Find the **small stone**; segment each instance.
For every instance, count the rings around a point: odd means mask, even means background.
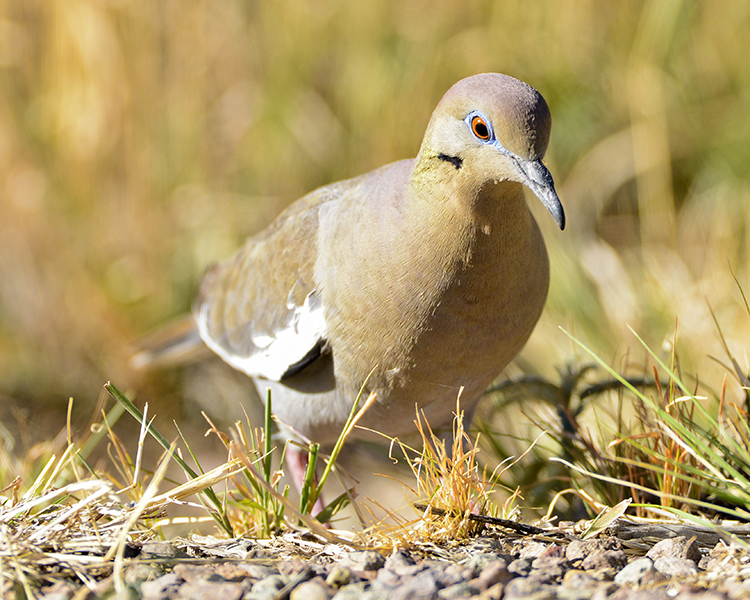
[[[153,559],[187,558],[188,554],[177,548],[171,543],[167,541],[157,540],[152,540],[143,544],[139,558],[146,560]]]
[[[507,566],[507,570],[512,574],[526,577],[530,572],[533,559],[529,558],[520,558],[513,561]]]
[[[613,596],[618,590],[618,586],[612,582],[605,582],[603,583],[599,583],[596,588],[595,588],[591,597],[591,600],[607,600]]]
[[[644,574],[641,580],[641,587],[645,587],[666,580],[667,578],[664,574],[659,572],[654,568],[652,568]]]
[[[173,568],[173,573],[189,584],[195,584],[207,582],[224,582],[225,580],[217,574],[215,569],[209,566],[202,565],[178,564]]]
[[[128,584],[133,584],[155,579],[163,575],[164,571],[161,565],[154,565],[138,561],[128,567],[124,574],[124,582]]]
[[[585,571],[573,569],[566,572],[563,578],[562,585],[567,588],[576,588],[598,584],[598,581]]]
[[[545,548],[537,558],[561,558],[565,556],[565,547],[555,544],[551,544]]]
[[[722,588],[732,599],[746,598],[750,597],[750,580],[739,580],[733,577],[725,581]]]
[[[504,560],[496,554],[488,553],[480,553],[473,555],[461,564],[473,570],[475,574],[478,574],[486,568],[490,564],[498,562],[503,562],[504,566],[506,564]]]
[[[604,539],[580,540],[574,540],[568,545],[565,551],[565,555],[568,560],[572,562],[581,561],[593,553],[604,551],[617,550],[622,550],[620,542],[615,538],[602,538]]]
[[[466,582],[474,577],[474,571],[464,565],[452,563],[447,564],[440,562],[429,561],[429,568],[432,570],[436,580],[441,588],[447,588],[459,583]]]
[[[263,595],[267,594],[270,596],[284,587],[286,583],[286,581],[284,577],[280,575],[271,575],[256,582],[250,591],[255,595]]]
[[[397,586],[401,582],[401,577],[389,569],[385,568],[378,571],[375,581],[377,581],[381,584],[387,587],[391,588]]]
[[[173,597],[184,581],[172,572],[155,579],[143,582],[140,587],[141,593],[144,599],[153,598],[164,598]]]
[[[506,584],[504,588],[504,598],[508,600],[516,598],[522,598],[539,595],[539,598],[546,598],[544,597],[555,598],[554,590],[556,586],[551,586],[544,583],[535,577],[516,577]],[[550,592],[549,596],[542,595],[546,592]]]
[[[503,597],[505,585],[502,583],[497,583],[479,594],[479,600],[499,600]]]
[[[239,600],[245,595],[245,589],[240,584],[227,582],[220,583],[208,582],[205,581],[197,584],[184,583],[179,589],[179,596],[181,600]]]
[[[69,583],[64,581],[55,581],[52,585],[44,587],[40,590],[41,596],[45,600],[69,600],[74,596],[75,592]]]
[[[389,596],[389,589],[374,582],[358,582],[342,587],[335,595],[332,600],[388,600]]]
[[[692,560],[697,564],[701,557],[700,551],[694,537],[679,536],[662,540],[656,544],[645,555],[655,561],[659,558],[675,558]]]
[[[326,578],[326,583],[333,588],[338,589],[350,583],[352,578],[352,573],[350,569],[340,565],[334,565],[331,569]]]
[[[111,600],[138,600],[142,597],[137,588],[131,585],[127,585],[121,590],[108,598]]]
[[[632,561],[625,566],[615,575],[614,580],[617,585],[640,585],[643,576],[649,571],[653,569],[653,561],[645,556]]]
[[[432,571],[428,569],[419,573],[415,576],[405,580],[398,586],[392,590],[389,596],[389,600],[437,600],[439,587]]]
[[[596,571],[596,578],[601,580],[604,579],[613,579],[616,574],[627,564],[628,558],[624,551],[620,549],[612,550],[596,550],[584,558],[581,562],[581,566],[584,570],[591,571]]]
[[[477,578],[478,584],[478,589],[483,590],[488,589],[498,583],[506,583],[512,579],[513,575],[509,571],[504,560],[499,559],[489,563],[482,569]]]
[[[536,558],[542,555],[547,549],[549,545],[541,542],[533,541],[527,541],[523,546],[520,552],[519,558]]]
[[[561,579],[567,570],[572,567],[571,563],[564,557],[547,556],[543,556],[535,559],[532,563],[532,572],[540,571],[545,581],[557,580]]]
[[[42,596],[44,600],[71,600],[74,596],[74,592],[71,590],[67,592],[61,591],[57,591],[49,593],[46,593]],[[7,592],[9,590],[6,588]],[[23,597],[19,595],[18,597]]]
[[[384,569],[393,573],[401,577],[411,577],[428,568],[425,560],[417,564],[409,552],[402,550],[395,550],[385,561]],[[378,578],[379,580],[382,570],[378,572]]]
[[[380,553],[373,550],[360,551],[350,552],[340,563],[354,571],[373,571],[381,569],[385,565],[386,559]],[[411,564],[415,564],[413,560],[410,556]]]
[[[619,589],[613,594],[606,597],[610,600],[673,600],[673,598],[664,588],[633,590],[627,587],[624,587]],[[594,599],[591,600],[599,600],[598,598]]]
[[[478,589],[474,587],[468,582],[460,582],[438,591],[438,596],[440,599],[449,600],[460,598],[469,598],[474,596],[479,593]]]
[[[302,583],[296,587],[292,591],[289,597],[290,600],[330,600],[334,595],[334,590],[328,586],[319,578],[314,579]]]
[[[562,584],[557,591],[557,595],[560,600],[588,600],[592,598],[600,582],[590,572],[574,569],[566,572]]]
[[[230,563],[218,564],[215,570],[216,574],[228,581],[240,582],[248,579],[259,580],[272,575],[280,574],[276,568],[258,564],[248,563]]]
[[[283,576],[287,578],[287,580],[291,580],[299,576],[304,576],[304,578],[312,577],[311,572],[315,571],[314,565],[312,565],[306,561],[301,559],[293,559],[281,562],[278,566],[279,573]]]
[[[669,577],[682,577],[696,575],[698,571],[696,563],[692,560],[670,557],[665,557],[654,560],[654,566],[655,570]]]
[[[684,586],[678,590],[677,597],[681,600],[728,600],[728,596],[726,594],[713,590],[707,590],[700,586]]]

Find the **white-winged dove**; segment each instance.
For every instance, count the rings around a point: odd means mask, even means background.
[[[360,423],[390,436],[414,432],[415,403],[435,430],[450,424],[460,387],[462,407],[470,416],[485,389],[523,347],[543,309],[549,284],[549,262],[543,238],[524,198],[523,185],[531,189],[563,229],[564,213],[549,172],[542,162],[550,134],[551,118],[547,103],[535,89],[511,77],[495,73],[470,76],[451,87],[435,109],[416,159],[398,161],[361,176],[319,188],[292,204],[265,230],[248,240],[229,260],[208,270],[194,308],[200,338],[227,363],[251,376],[261,392],[271,387],[274,413],[309,439],[328,445],[336,440],[362,386],[378,398]]]

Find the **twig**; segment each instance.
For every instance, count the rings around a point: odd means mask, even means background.
[[[533,535],[548,534],[549,531],[535,526],[519,523],[510,520],[482,515],[470,514],[466,515],[468,519],[476,522],[498,526],[513,530],[524,535]],[[458,514],[424,504],[415,502],[414,507],[420,511],[429,510],[435,515],[440,516],[448,515],[455,516],[459,516]]]

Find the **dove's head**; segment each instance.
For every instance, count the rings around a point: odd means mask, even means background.
[[[545,100],[534,88],[512,77],[495,73],[487,73],[466,78],[453,85],[443,97],[432,115],[419,156],[420,161],[431,161],[431,167],[443,162],[441,168],[456,169],[455,177],[469,179],[479,188],[488,182],[511,181],[525,185],[542,201],[562,230],[565,224],[565,215],[551,176],[542,160],[547,148],[551,126],[551,115]]]

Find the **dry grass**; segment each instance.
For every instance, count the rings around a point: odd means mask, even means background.
[[[212,519],[220,537],[246,536],[268,538],[302,530],[327,543],[356,546],[351,534],[329,530],[304,507],[297,508],[279,488],[280,473],[270,472],[271,456],[281,450],[270,445],[270,418],[262,430],[236,423],[231,438],[212,427],[209,431],[226,441],[227,461],[205,473],[197,462],[198,473],[185,463],[175,441],[169,445],[148,419],[147,406],[142,415],[118,389],[108,383],[107,390],[117,402],[114,409],[97,423],[83,440],[74,440],[70,430],[61,457],[50,453],[42,470],[35,477],[32,471],[4,471],[1,475],[12,480],[0,496],[0,586],[3,596],[22,590],[26,598],[34,598],[39,589],[63,582],[93,590],[100,580],[111,576],[115,590],[123,589],[125,569],[147,541],[162,537],[176,523],[188,523],[195,527]],[[134,459],[114,430],[114,423],[126,409],[142,424]],[[85,459],[95,445],[106,441],[112,461],[108,467],[93,472]],[[143,449],[147,437],[154,437],[166,449],[154,471],[148,469]],[[184,471],[187,481],[181,484],[167,478],[167,467],[174,462]],[[189,442],[183,438],[180,445],[194,458]],[[201,548],[200,537],[193,545]]]
[[[133,562],[126,553],[161,535],[164,526],[183,519],[184,506],[200,507],[193,498],[200,496],[206,520],[213,518],[222,538],[235,536],[273,538],[294,556],[297,546],[331,544],[336,548],[409,548],[441,554],[496,526],[516,531],[516,536],[577,535],[584,539],[600,534],[633,505],[644,515],[664,515],[666,509],[683,521],[696,523],[695,530],[721,536],[735,544],[745,544],[745,528],[723,530],[724,524],[702,518],[706,512],[747,520],[750,490],[746,475],[750,434],[743,410],[721,408],[717,418],[699,404],[703,399],[690,392],[672,369],[653,357],[669,379],[669,391],[656,387],[664,403],[655,402],[591,353],[595,360],[637,400],[640,432],[617,440],[606,449],[597,448],[595,440],[585,440],[569,467],[577,493],[597,514],[591,522],[554,528],[549,513],[541,528],[518,523],[518,489],[501,507],[493,494],[498,475],[479,463],[480,443],[464,430],[464,415],[457,400],[453,429],[446,438],[436,435],[419,412],[415,420],[421,436],[421,449],[415,450],[393,439],[411,468],[414,484],[404,483],[418,516],[410,520],[389,510],[389,519],[377,521],[359,535],[327,529],[309,514],[310,503],[302,500],[299,510],[279,488],[280,473],[271,470],[271,454],[280,451],[270,443],[270,409],[263,430],[237,423],[230,437],[212,426],[209,432],[224,439],[229,459],[212,471],[196,473],[153,427],[146,408],[143,415],[113,386],[107,385],[108,393],[141,422],[141,433],[134,460],[114,431],[117,411],[110,411],[82,442],[73,441],[70,433],[62,457],[50,456],[35,479],[21,472],[5,490],[0,509],[0,589],[33,598],[38,590],[56,583],[94,589],[106,577],[116,591],[124,589],[126,568]],[[108,470],[91,473],[85,457],[106,430],[113,463]],[[221,555],[222,540],[195,536],[184,547],[209,561]],[[157,439],[167,450],[152,473],[144,467],[143,442],[149,435]],[[166,480],[167,465],[174,460],[189,476],[183,485]],[[341,437],[342,443],[372,399],[356,413],[356,406]],[[288,536],[291,531],[314,535],[314,541]],[[590,493],[592,479],[608,484]],[[597,460],[596,469],[586,468],[586,461]],[[186,439],[181,443],[195,459]],[[648,503],[653,497],[662,501],[658,506]],[[550,505],[550,514],[561,492]]]
[[[478,462],[479,439],[472,439],[464,428],[464,415],[458,398],[451,433],[439,437],[433,431],[423,414],[417,413],[415,422],[420,435],[420,448],[414,449],[393,438],[391,452],[400,454],[410,467],[414,482],[399,481],[406,490],[411,506],[418,512],[415,519],[396,513],[391,507],[385,507],[387,517],[373,522],[361,536],[367,543],[382,546],[409,547],[422,544],[443,544],[463,541],[484,531],[486,522],[495,518],[495,524],[519,516],[514,510],[517,493],[513,494],[500,508],[493,497],[495,473],[488,473]]]
[[[0,95],[0,190],[0,378],[3,394],[20,401],[53,404],[73,394],[81,404],[107,379],[137,389],[142,402],[188,397],[220,415],[249,393],[214,365],[187,373],[183,389],[174,376],[145,380],[127,367],[132,342],[150,328],[188,309],[200,275],[210,261],[226,257],[245,237],[270,221],[284,206],[313,187],[415,154],[432,108],[448,86],[463,76],[490,69],[510,73],[535,84],[549,100],[555,122],[548,159],[569,216],[570,228],[561,235],[538,209],[550,250],[554,274],[547,310],[518,364],[548,378],[577,351],[556,327],[562,324],[601,355],[617,359],[633,347],[629,324],[657,349],[680,316],[683,369],[717,382],[724,373],[705,356],[720,352],[705,298],[709,298],[735,351],[749,330],[726,266],[731,263],[742,283],[748,280],[750,85],[746,63],[750,10],[742,3],[636,1],[632,3],[480,2],[427,6],[420,0],[370,2],[366,5],[295,0],[279,5],[250,5],[242,1],[178,3],[6,0],[0,19],[3,43]]]
[[[619,372],[585,345],[572,338],[596,363],[562,373],[560,383],[530,377],[496,386],[491,411],[482,423],[486,448],[495,461],[506,461],[513,442],[496,435],[487,424],[502,417],[513,403],[523,405],[527,420],[548,434],[529,451],[528,459],[504,471],[501,480],[519,486],[529,506],[537,506],[539,511],[571,518],[600,513],[603,507],[633,502],[628,513],[641,517],[670,514],[685,518],[699,515],[711,519],[721,516],[744,521],[750,516],[750,489],[747,472],[750,465],[750,431],[748,427],[748,377],[729,353],[731,379],[725,377],[716,391],[703,384],[686,383],[675,346],[667,363],[636,335],[649,359],[650,367]],[[739,402],[728,399],[739,395]]]
[[[304,499],[299,509],[288,499],[288,489],[279,491],[280,472],[271,471],[271,455],[282,451],[270,444],[270,411],[263,429],[237,423],[230,437],[212,426],[208,432],[223,438],[229,459],[208,473],[188,467],[174,441],[169,445],[148,418],[148,406],[142,415],[116,387],[108,383],[107,390],[116,401],[115,409],[92,428],[86,439],[75,441],[69,431],[67,444],[61,457],[51,455],[37,477],[30,480],[28,472],[20,472],[6,489],[0,510],[0,588],[5,593],[20,589],[30,599],[41,589],[59,583],[94,589],[101,580],[110,576],[115,590],[123,590],[125,569],[132,562],[126,554],[136,554],[143,543],[160,536],[167,525],[185,520],[185,507],[203,507],[203,518],[192,518],[193,525],[212,518],[221,537],[243,536],[284,539],[287,532],[304,531],[329,544],[342,544],[349,547],[438,544],[474,536],[485,527],[476,517],[497,513],[489,497],[492,487],[486,474],[481,472],[476,462],[477,446],[463,429],[463,414],[457,404],[452,447],[436,436],[418,414],[423,450],[417,453],[399,443],[415,474],[414,499],[428,503],[417,520],[408,522],[392,514],[394,525],[376,524],[358,537],[326,528],[311,515]],[[126,410],[142,424],[134,458],[114,431],[115,421]],[[93,444],[106,440],[113,463],[103,471],[89,472],[86,456]],[[142,449],[147,438],[153,437],[166,449],[156,468],[148,471]],[[182,485],[166,478],[167,466],[175,461],[188,477]],[[341,437],[342,442],[372,401],[372,396],[351,418]],[[180,443],[195,460],[187,439]],[[327,464],[333,466],[337,453],[335,449]],[[201,547],[200,535],[189,546]],[[312,502],[319,490],[312,489]]]
[[[343,3],[332,0],[249,4],[241,0],[183,2],[98,2],[94,0],[5,0],[0,11],[0,388],[3,399],[3,448],[8,449],[3,477],[28,467],[33,482],[45,462],[28,451],[48,452],[11,428],[10,405],[40,418],[71,395],[83,406],[106,379],[134,389],[161,414],[185,397],[190,415],[198,403],[222,417],[248,395],[248,384],[215,362],[148,379],[129,370],[130,344],[149,328],[188,309],[202,270],[270,221],[283,207],[311,188],[415,154],[430,113],[443,92],[459,78],[482,71],[503,71],[528,81],[548,98],[555,121],[548,158],[571,226],[561,235],[532,201],[550,249],[552,276],[548,305],[534,335],[509,375],[532,371],[553,382],[556,368],[586,356],[559,328],[561,324],[618,372],[643,376],[648,355],[627,327],[633,327],[667,364],[675,343],[680,347],[680,378],[694,394],[696,375],[718,388],[727,368],[707,358],[724,352],[707,300],[741,371],[747,372],[746,342],[750,327],[728,266],[746,288],[750,275],[750,76],[745,62],[750,50],[750,5],[740,2],[638,0],[630,3],[489,2],[426,4],[420,0]],[[520,441],[507,454],[520,456],[544,419],[506,411],[487,426]],[[594,431],[592,445],[604,437],[595,421],[606,412],[621,420],[635,414],[614,394],[576,415],[584,431]],[[734,386],[701,394],[739,405],[746,392]],[[680,338],[671,343],[677,316]]]
[[[92,474],[86,471],[85,448],[93,435],[80,443],[69,442],[60,456],[50,455],[44,467],[35,478],[30,472],[16,471],[13,483],[5,488],[0,511],[0,587],[4,596],[19,585],[29,599],[36,597],[34,591],[41,585],[49,585],[57,581],[74,581],[89,587],[98,579],[114,572],[121,584],[124,551],[128,545],[143,543],[154,536],[154,524],[167,506],[181,502],[186,495],[178,491],[165,497],[156,494],[163,481],[168,460],[162,460],[152,476],[145,478],[138,468],[142,445],[135,463],[121,464],[111,472],[129,471],[135,478],[122,481],[107,473]],[[117,417],[111,413],[98,425],[105,431]],[[113,446],[120,447],[119,441],[110,429],[110,440]]]
[[[610,464],[603,470],[589,470],[579,464],[573,467],[588,478],[598,479],[617,487],[626,499],[637,503],[637,515],[647,515],[656,509],[657,514],[670,513],[680,516],[700,514],[711,519],[721,515],[744,521],[750,517],[750,479],[747,474],[750,463],[750,429],[746,402],[740,405],[727,401],[727,382],[725,377],[718,397],[708,398],[689,388],[681,378],[677,356],[673,354],[671,364],[666,364],[647,348],[654,360],[654,381],[664,380],[666,385],[656,384],[656,394],[651,395],[638,390],[599,359],[600,364],[612,374],[631,397],[638,415],[633,424],[622,424],[606,449]],[[747,393],[746,375],[739,370],[736,374]]]

